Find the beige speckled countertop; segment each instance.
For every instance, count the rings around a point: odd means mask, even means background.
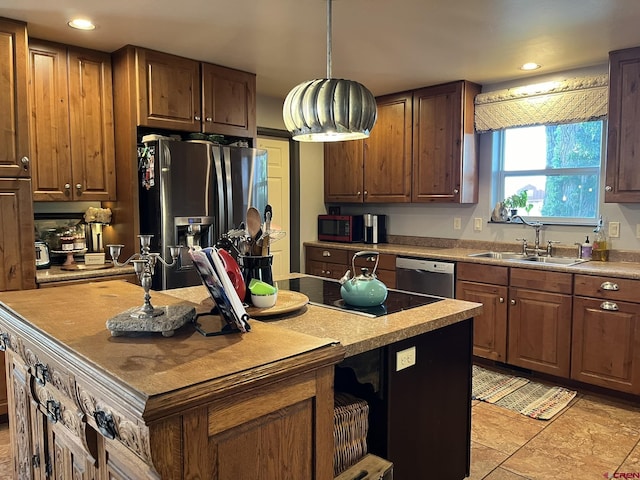
[[[113,266],[98,269],[90,267],[85,267],[85,265],[80,263],[77,270],[62,270],[61,266],[52,266],[47,269],[41,269],[36,271],[36,283],[39,284],[83,279],[90,280],[94,278],[101,278],[119,275],[134,274],[134,268],[130,265],[123,267]]]
[[[589,261],[572,266],[529,263],[518,261],[473,257],[469,257],[470,254],[491,251],[518,251],[518,247],[513,245],[504,246],[499,244],[478,242],[474,244],[470,242],[447,241],[446,239],[437,239],[441,242],[435,242],[431,245],[411,245],[391,243],[374,245],[361,243],[304,242],[304,246],[311,246],[352,250],[372,250],[384,253],[433,259],[489,264],[532,269],[557,271],[589,275],[602,275],[633,279],[640,279],[640,263],[633,261],[611,261],[607,262]],[[616,254],[612,253],[613,259],[620,258],[634,258],[627,252]],[[576,249],[565,249],[559,256],[566,256]]]
[[[320,338],[329,338],[339,341],[345,348],[347,357],[351,356],[459,322],[480,314],[482,310],[482,304],[450,299],[446,299],[439,302],[380,317],[372,318],[339,310],[308,304],[297,311],[285,315],[252,319],[251,322],[261,321]],[[208,292],[204,286],[196,286],[163,291],[162,293],[198,304],[209,301]]]

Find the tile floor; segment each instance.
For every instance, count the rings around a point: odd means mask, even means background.
[[[556,480],[618,478],[640,478],[640,407],[593,395],[579,393],[565,409],[548,421],[535,420],[511,411],[482,402],[474,401],[472,408],[472,459],[470,480]],[[0,424],[0,479],[11,479],[12,463],[8,424]]]

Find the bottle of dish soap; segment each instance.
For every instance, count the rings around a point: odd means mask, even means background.
[[[594,230],[595,234],[593,241],[592,248],[592,260],[601,261],[608,261],[609,257],[609,243],[606,235],[603,228],[603,221],[601,215],[597,226]]]
[[[589,241],[589,237],[587,234],[585,242],[581,245],[581,258],[586,259],[588,259],[587,260],[592,258],[592,246]]]

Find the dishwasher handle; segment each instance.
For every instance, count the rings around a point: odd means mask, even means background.
[[[419,270],[431,273],[439,273],[453,275],[455,272],[455,263],[429,259],[420,259],[408,257],[396,257],[396,269]]]

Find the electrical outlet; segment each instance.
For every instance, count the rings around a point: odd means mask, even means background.
[[[401,370],[412,366],[416,364],[416,347],[414,346],[396,353],[396,372]]]
[[[459,217],[454,217],[454,230],[460,230],[461,228],[461,218]]]
[[[482,222],[483,224],[482,218],[475,218],[474,221],[474,231],[480,232],[481,230],[482,232]]]
[[[620,223],[618,222],[609,222],[609,237],[612,238],[619,238],[620,234]]]
[[[636,238],[640,239],[640,224],[637,224],[636,227]]]

